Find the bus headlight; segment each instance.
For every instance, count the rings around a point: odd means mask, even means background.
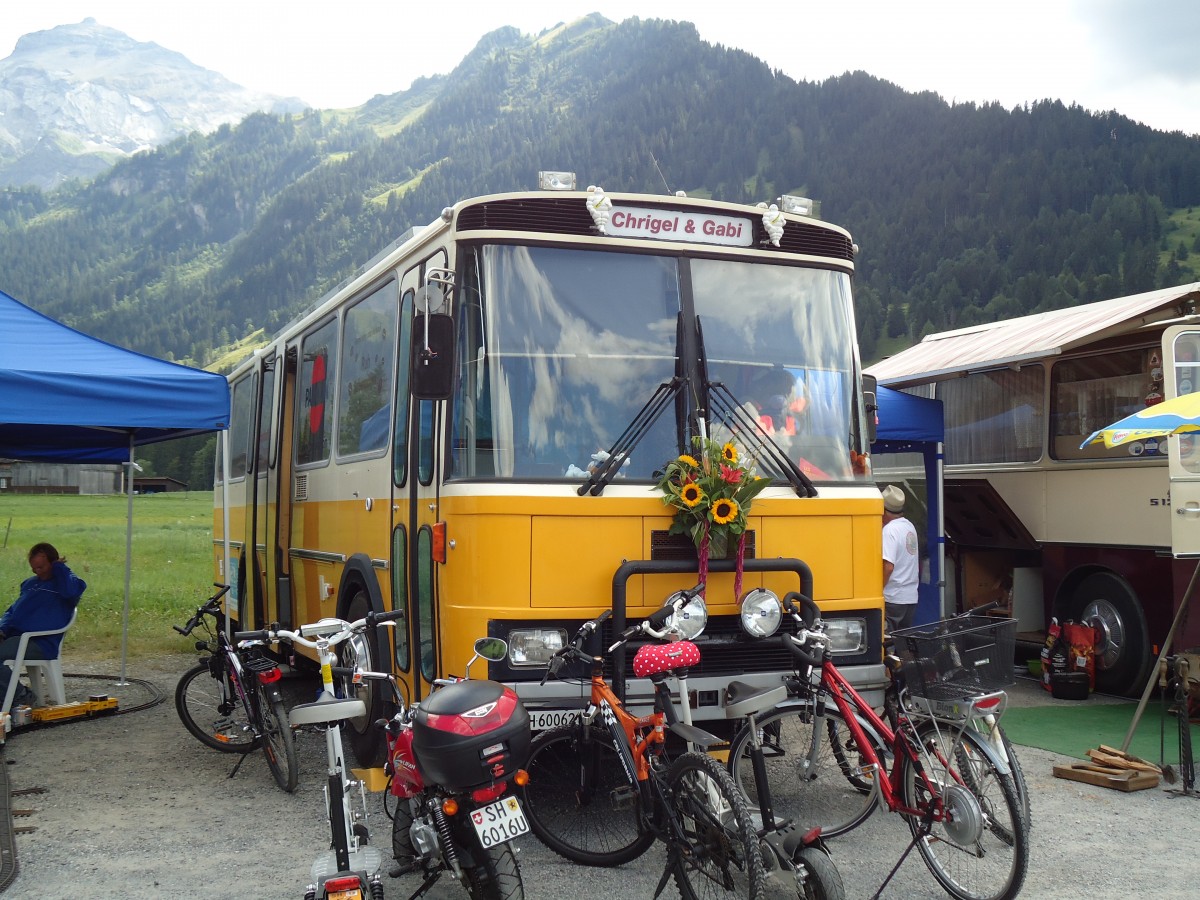
[[[568,635],[564,629],[543,628],[512,629],[507,636],[509,665],[515,668],[522,667],[546,667],[554,654],[565,646]]]
[[[830,639],[830,649],[833,654],[856,654],[864,652],[867,648],[867,627],[864,619],[848,618],[824,619],[825,633]]]
[[[755,588],[747,593],[742,599],[740,609],[740,619],[743,630],[752,637],[763,638],[771,636],[778,630],[782,617],[782,608],[777,594],[762,588]]]
[[[676,635],[683,640],[691,640],[699,636],[707,625],[707,607],[702,597],[696,595],[680,609],[675,611],[664,625],[664,631]],[[673,604],[682,592],[678,592],[667,598],[663,605],[668,606]]]

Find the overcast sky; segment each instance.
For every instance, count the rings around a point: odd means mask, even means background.
[[[509,24],[530,35],[593,11],[617,22],[633,16],[691,21],[704,41],[741,48],[798,80],[817,81],[860,69],[912,91],[934,90],[949,101],[1001,102],[1006,108],[1051,97],[1096,111],[1114,110],[1158,129],[1200,134],[1200,0],[909,0],[859,0],[843,4],[797,0],[791,2],[638,0],[524,0],[511,4],[470,0],[343,0],[205,0],[178,2],[159,0],[5,0],[0,17],[0,58],[10,55],[20,35],[92,18],[137,40],[155,42],[248,88],[301,99],[320,109],[356,106],[376,94],[402,91],[418,76],[449,72],[487,32]]]

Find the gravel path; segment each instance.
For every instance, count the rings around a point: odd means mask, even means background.
[[[156,683],[166,699],[143,711],[10,734],[2,754],[13,790],[44,786],[46,793],[13,797],[13,807],[33,812],[14,821],[37,831],[15,836],[19,871],[4,897],[56,900],[121,897],[136,900],[252,898],[256,900],[299,900],[312,859],[329,844],[321,786],[325,745],[318,734],[300,734],[301,786],[290,796],[276,789],[260,753],[252,754],[231,779],[236,757],[210,751],[189,736],[178,721],[173,704],[174,681],[194,662],[190,655],[133,661],[127,676]],[[1038,749],[1019,749],[1031,793],[1034,828],[1031,864],[1022,897],[1050,900],[1195,896],[1198,872],[1188,841],[1200,811],[1197,801],[1158,788],[1128,794],[1053,778],[1052,766],[1067,759]],[[567,896],[652,898],[665,855],[657,847],[629,866],[611,870],[582,869],[564,862],[529,836],[518,843],[528,900],[559,900]],[[908,829],[899,817],[878,813],[858,830],[830,843],[850,899],[871,897],[908,844]],[[906,900],[945,897],[914,851],[882,896]],[[143,701],[149,694],[135,683],[117,687],[112,679],[68,679],[69,700],[108,690],[126,709]],[[391,829],[379,795],[373,795],[371,824],[376,843],[389,847]],[[1047,702],[1036,687],[1022,684],[1011,692],[1013,705]],[[406,879],[385,882],[388,898],[408,898],[419,883]],[[459,885],[444,879],[428,896],[436,900],[468,896]],[[288,683],[296,697],[310,697],[314,685],[297,676]],[[116,663],[69,668],[107,674],[120,671]]]

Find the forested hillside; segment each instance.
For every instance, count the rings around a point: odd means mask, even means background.
[[[594,16],[533,39],[506,28],[489,35],[450,75],[421,80],[402,94],[377,98],[357,110],[276,117],[260,114],[209,135],[196,134],[123,162],[92,183],[69,185],[53,193],[14,189],[0,193],[0,288],[42,311],[99,337],[158,356],[208,364],[217,349],[261,327],[271,332],[312,303],[412,225],[428,223],[448,204],[474,194],[533,187],[538,169],[570,169],[608,190],[671,191],[754,202],[793,192],[820,200],[822,217],[850,229],[860,247],[856,288],[860,342],[867,360],[926,332],[1200,279],[1200,138],[1156,132],[1114,113],[1097,114],[1049,100],[1019,109],[948,103],[932,93],[913,95],[861,72],[818,83],[796,83],[743,52],[704,44],[690,24],[630,20],[616,25]]]

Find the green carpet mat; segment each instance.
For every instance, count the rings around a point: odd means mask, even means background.
[[[1007,709],[1001,721],[1010,740],[1015,744],[1040,748],[1072,757],[1086,758],[1087,750],[1098,748],[1101,743],[1119,749],[1131,724],[1137,704],[1133,702],[1112,704],[1084,701],[1076,705],[1037,706]],[[1161,756],[1166,763],[1179,765],[1179,736],[1177,720],[1173,714],[1166,715],[1160,753],[1160,727],[1165,718],[1160,700],[1150,699],[1139,722],[1128,752],[1157,764]],[[1200,726],[1193,724],[1191,728],[1194,759],[1200,755]]]

